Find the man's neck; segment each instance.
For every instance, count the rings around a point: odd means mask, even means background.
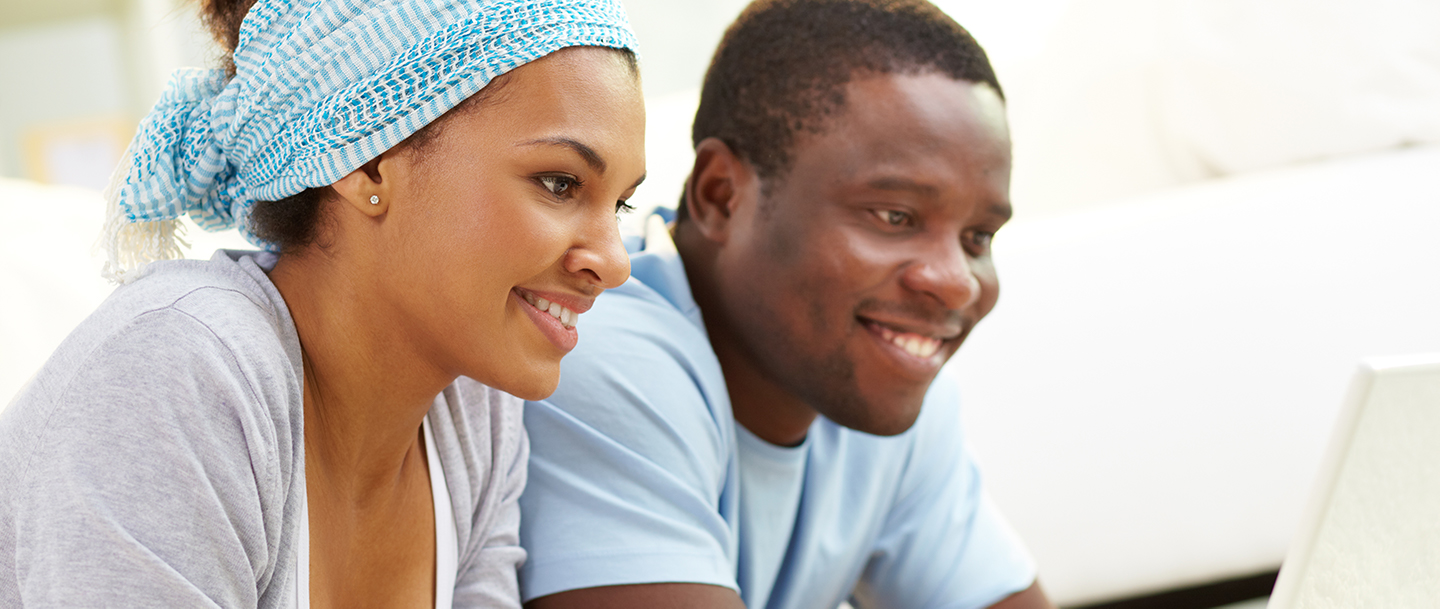
[[[812,424],[819,414],[790,392],[777,385],[753,365],[753,360],[715,341],[716,330],[707,319],[707,327],[724,375],[735,419],[748,430],[765,441],[780,446],[797,446],[804,441]]]
[[[684,265],[693,298],[700,309],[713,350],[721,366],[736,421],[761,439],[778,446],[796,446],[803,442],[818,413],[790,391],[775,383],[755,362],[734,339],[713,282],[715,253],[712,244],[692,232],[695,228],[681,223],[674,230],[676,248]]]

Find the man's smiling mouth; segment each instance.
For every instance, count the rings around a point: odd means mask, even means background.
[[[941,336],[904,329],[871,319],[860,317],[859,319],[872,333],[882,340],[891,344],[908,355],[921,360],[929,360],[935,357],[941,350],[948,339],[957,337],[959,333],[949,333],[955,336]]]
[[[935,355],[943,343],[941,339],[908,332],[898,332],[881,324],[873,324],[883,339],[890,342],[911,355],[924,360]]]

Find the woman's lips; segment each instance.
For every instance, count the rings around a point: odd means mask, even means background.
[[[537,309],[545,312],[558,320],[565,328],[574,328],[578,320],[578,313],[562,305],[558,302],[552,301],[539,296],[532,292],[524,291],[517,291],[525,301]]]
[[[574,349],[578,342],[578,333],[575,328],[580,314],[589,309],[594,299],[585,299],[553,294],[545,294],[517,287],[512,290],[521,307],[541,331],[557,348],[566,353]]]

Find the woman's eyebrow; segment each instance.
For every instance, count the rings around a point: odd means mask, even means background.
[[[590,167],[598,173],[605,173],[607,166],[605,160],[592,148],[576,140],[564,137],[542,138],[521,143],[520,146],[528,146],[541,145],[558,146],[568,148],[579,154]]]

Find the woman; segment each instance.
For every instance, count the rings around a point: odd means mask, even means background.
[[[575,322],[601,290],[623,283],[629,272],[614,216],[643,176],[643,109],[628,26],[618,0],[308,0],[210,0],[207,20],[234,52],[229,71],[181,73],[143,124],[110,194],[109,273],[126,283],[61,346],[0,422],[0,606],[334,607],[517,606],[518,496],[525,482],[527,448],[518,398],[546,397],[558,383],[559,360],[576,342]],[[274,252],[218,252],[210,261],[145,262],[176,254],[175,219],[185,212],[209,228],[236,226]]]

